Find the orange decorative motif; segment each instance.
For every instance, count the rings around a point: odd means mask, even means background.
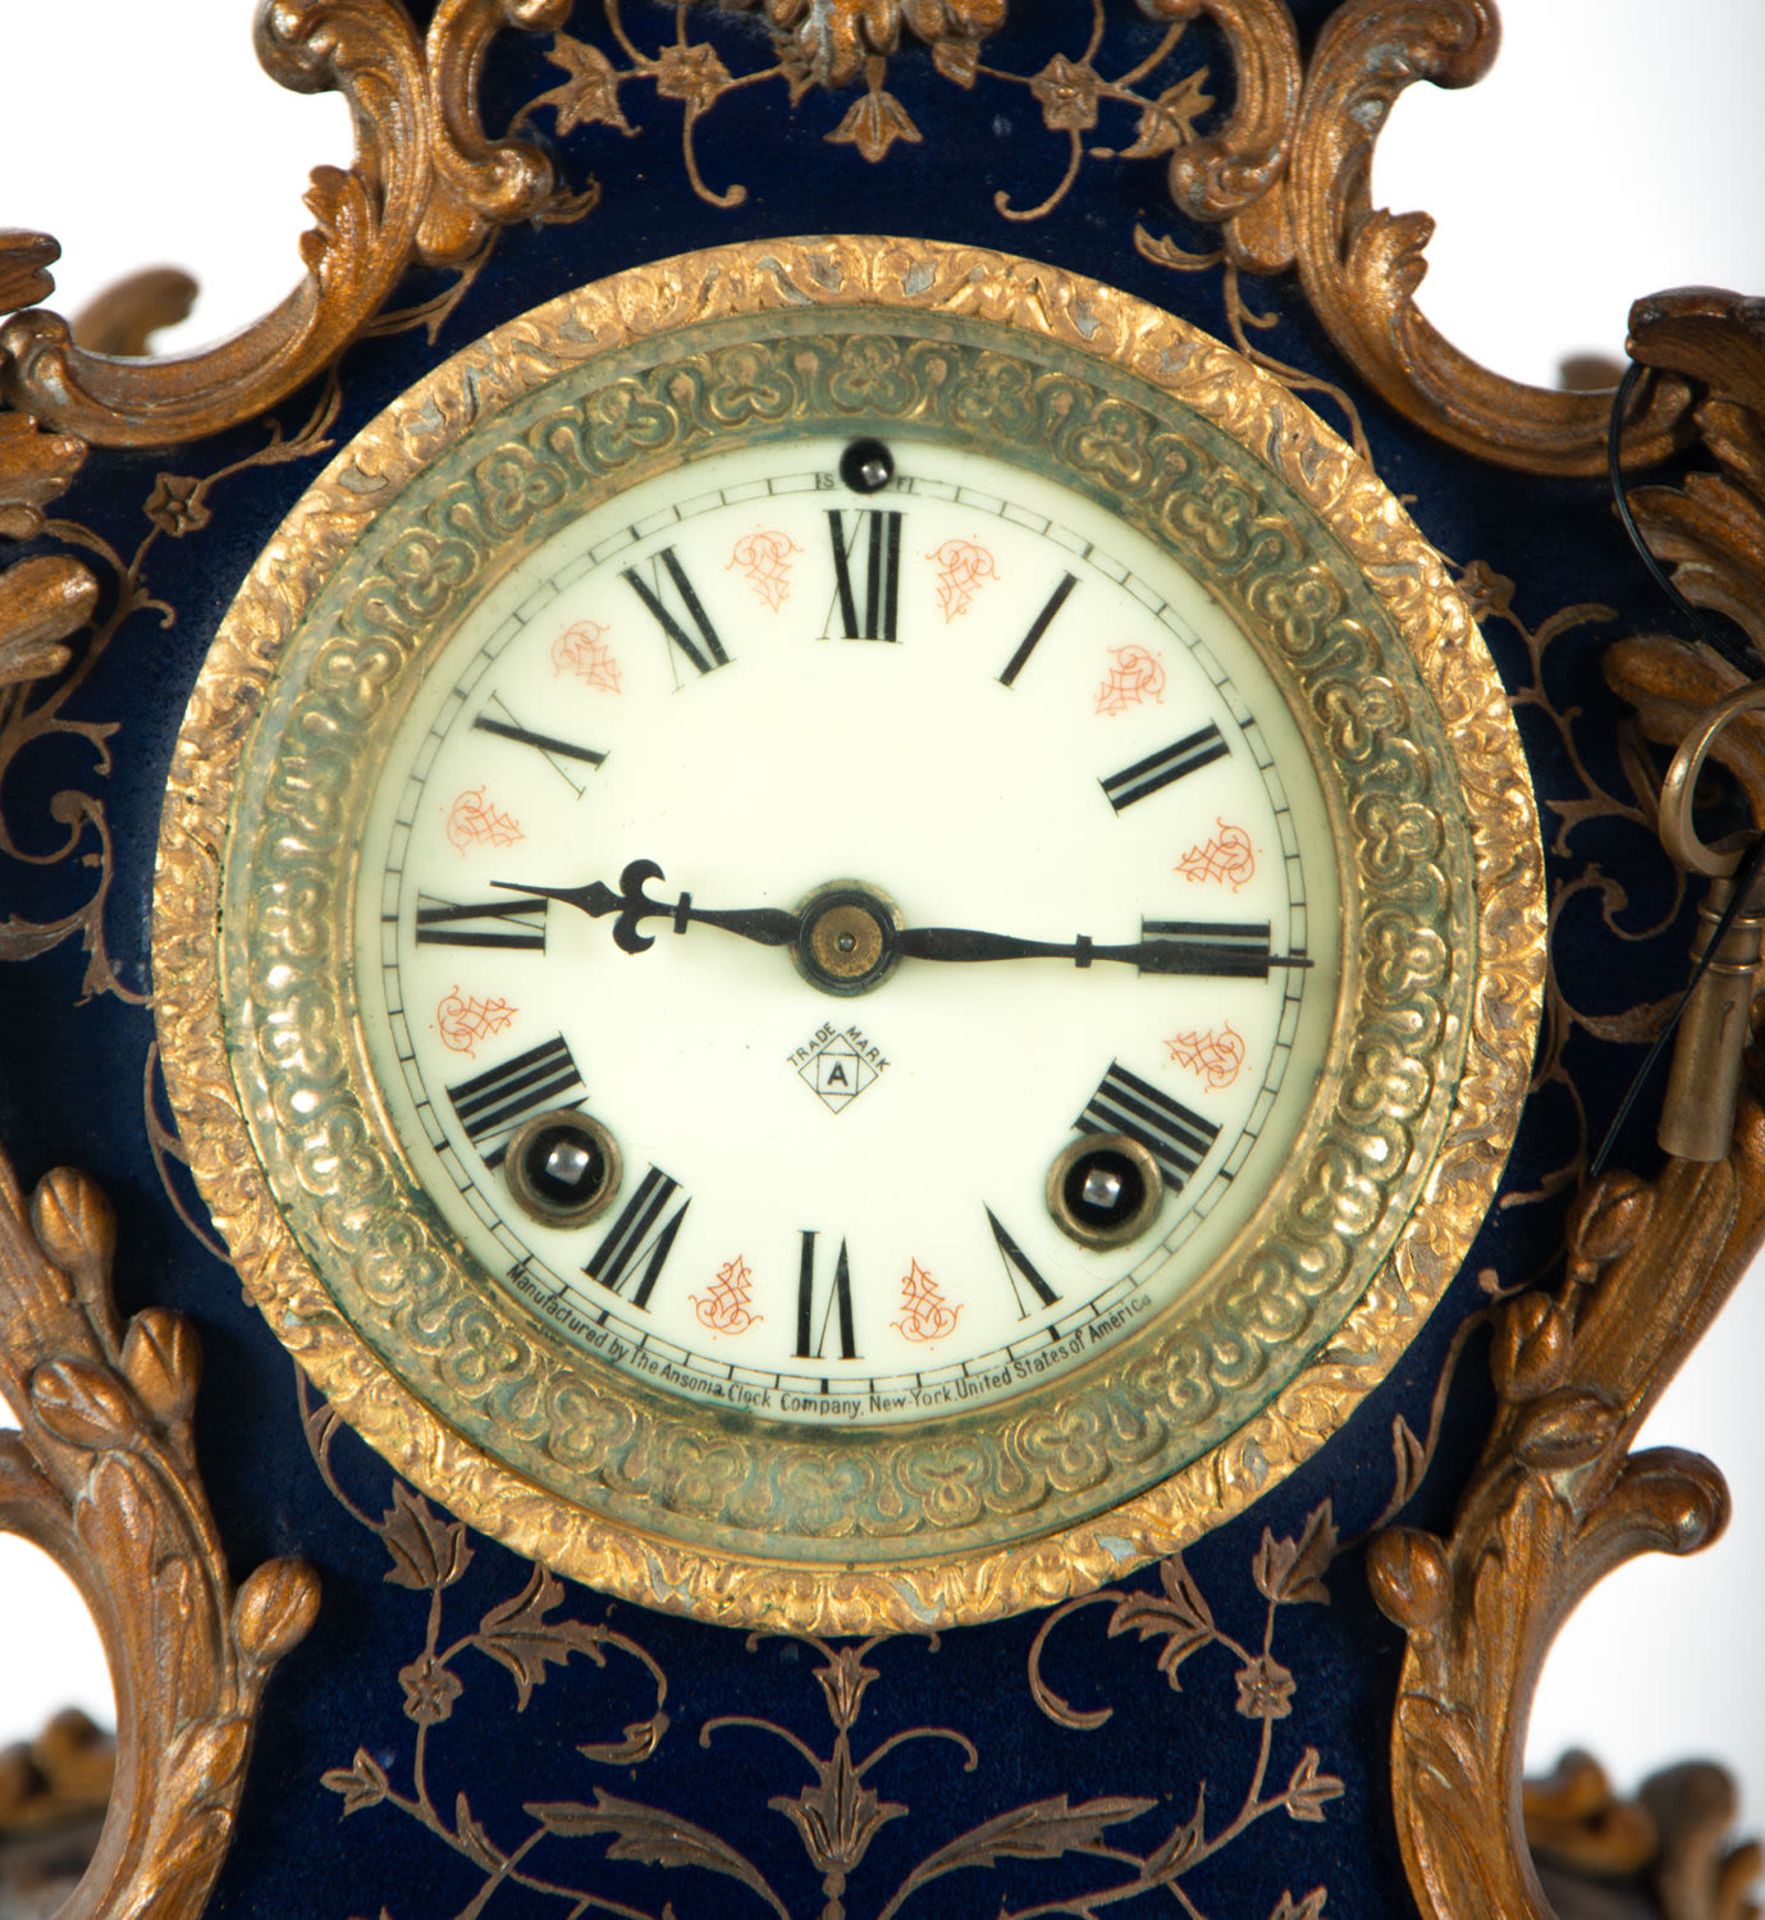
[[[1097,714],[1118,714],[1151,700],[1161,705],[1166,678],[1165,670],[1157,657],[1143,646],[1131,645],[1108,649],[1114,661],[1096,694]]]
[[[444,1045],[451,1050],[475,1058],[475,1047],[481,1041],[501,1033],[510,1026],[518,1010],[499,997],[485,999],[462,995],[456,985],[439,1003],[436,1011],[435,1028]]]
[[[702,1326],[715,1333],[735,1335],[744,1332],[765,1318],[750,1310],[752,1274],[742,1257],[738,1254],[720,1268],[715,1281],[703,1296],[689,1295],[696,1317]]]
[[[1229,1023],[1217,1031],[1210,1029],[1204,1033],[1190,1032],[1174,1036],[1165,1042],[1171,1062],[1195,1073],[1204,1079],[1208,1088],[1215,1091],[1231,1086],[1239,1076],[1245,1061],[1245,1043]]]
[[[620,669],[606,638],[609,629],[601,622],[583,620],[574,623],[562,632],[551,647],[551,658],[558,676],[572,675],[592,689],[617,694],[621,692]]]
[[[947,624],[968,611],[980,586],[999,577],[996,563],[990,552],[972,540],[950,539],[926,556],[938,565],[937,588],[938,605]]]
[[[517,820],[487,800],[485,788],[480,787],[462,792],[453,803],[448,815],[446,831],[449,840],[462,854],[481,845],[502,848],[515,844],[526,837]]]
[[[1212,882],[1230,885],[1235,893],[1250,881],[1256,870],[1256,855],[1247,830],[1219,819],[1215,836],[1190,848],[1173,870],[1195,885]]]
[[[789,595],[789,575],[793,556],[803,551],[789,535],[780,530],[757,530],[736,540],[725,569],[740,571],[768,611],[777,612]]]
[[[955,1329],[962,1307],[948,1305],[932,1277],[915,1260],[910,1263],[910,1271],[902,1280],[902,1317],[891,1325],[908,1340],[918,1343],[934,1342],[945,1337]]]

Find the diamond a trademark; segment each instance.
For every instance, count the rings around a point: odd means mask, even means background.
[[[846,1040],[834,1040],[799,1068],[799,1075],[831,1111],[840,1111],[873,1083],[878,1077],[877,1070]]]

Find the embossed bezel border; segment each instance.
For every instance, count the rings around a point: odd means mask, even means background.
[[[366,430],[302,499],[264,553],[216,641],[187,716],[170,784],[155,899],[156,975],[167,1078],[199,1181],[248,1285],[280,1334],[342,1413],[400,1468],[468,1519],[558,1569],[649,1604],[725,1621],[851,1631],[975,1622],[1084,1591],[1232,1515],[1318,1447],[1396,1360],[1457,1267],[1494,1190],[1523,1099],[1541,996],[1545,926],[1536,814],[1518,741],[1496,673],[1442,564],[1370,471],[1291,395],[1214,341],[1144,303],[1082,278],[983,249],[841,238],[723,247],[619,274],[501,328],[434,373]],[[291,1236],[258,1165],[225,1047],[215,932],[233,778],[274,667],[320,581],[372,519],[378,499],[462,434],[469,418],[586,359],[709,316],[852,305],[980,318],[1036,335],[1166,393],[1232,440],[1326,525],[1413,657],[1442,722],[1466,805],[1475,878],[1475,965],[1466,981],[1463,1067],[1415,1209],[1352,1309],[1272,1403],[1172,1478],[1107,1513],[1022,1541],[890,1567],[791,1564],[615,1526],[486,1455],[387,1373],[347,1324]]]

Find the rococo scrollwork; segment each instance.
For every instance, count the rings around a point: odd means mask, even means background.
[[[1393,1733],[1391,1777],[1410,1884],[1430,1917],[1485,1911],[1540,1920],[1551,1911],[1518,1821],[1526,1711],[1547,1650],[1576,1602],[1607,1572],[1642,1551],[1692,1552],[1716,1535],[1728,1515],[1727,1486],[1709,1461],[1675,1449],[1629,1450],[1648,1411],[1765,1240],[1765,1124],[1754,1085],[1722,1141],[1688,1144],[1710,1129],[1677,1123],[1671,1087],[1660,1133],[1669,1160],[1656,1181],[1609,1173],[1585,1191],[1572,1223],[1561,1280],[1507,1299],[1496,1318],[1492,1365],[1499,1404],[1496,1421],[1448,1537],[1397,1527],[1373,1542],[1369,1568],[1376,1599],[1409,1636]],[[1702,292],[1640,301],[1630,317],[1636,358],[1694,384],[1697,422],[1718,469],[1638,491],[1638,519],[1694,604],[1731,614],[1754,639],[1765,552],[1759,517],[1758,421],[1765,416],[1765,368],[1758,303]],[[1765,809],[1756,698],[1735,696],[1741,675],[1706,646],[1646,636],[1611,648],[1606,670],[1652,738],[1703,758],[1704,747],[1732,773],[1757,830]],[[1727,1059],[1701,1058],[1681,1097],[1707,1109],[1719,1081],[1738,1078],[1750,1023],[1732,1019],[1712,1031],[1698,1020],[1699,997],[1723,991],[1714,972],[1695,987],[1678,1040],[1682,1054],[1718,1043]],[[1662,836],[1682,857],[1700,852],[1677,762],[1664,781]],[[1751,946],[1738,971],[1750,989],[1759,958],[1759,924],[1739,919],[1734,935]],[[1744,1879],[1731,1870],[1690,1897],[1738,1903]]]
[[[123,1323],[109,1292],[116,1231],[107,1201],[89,1177],[64,1169],[51,1173],[27,1199],[0,1157],[0,1389],[18,1421],[18,1431],[0,1437],[0,1525],[40,1546],[70,1575],[94,1614],[110,1657],[119,1706],[118,1757],[111,1803],[95,1859],[62,1913],[73,1920],[139,1914],[193,1914],[201,1909],[228,1848],[263,1688],[276,1662],[303,1638],[316,1613],[319,1583],[308,1567],[289,1559],[266,1562],[235,1590],[197,1471],[191,1422],[199,1366],[194,1337],[180,1316],[152,1306]]]

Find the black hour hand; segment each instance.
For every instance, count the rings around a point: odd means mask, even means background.
[[[521,883],[491,883],[500,889],[555,900],[577,908],[595,919],[617,914],[613,932],[615,944],[629,954],[641,953],[654,945],[654,937],[640,931],[643,920],[659,917],[670,919],[676,934],[695,923],[713,926],[767,946],[789,945],[796,937],[799,925],[798,915],[771,908],[712,910],[694,908],[689,892],[683,892],[675,903],[653,900],[646,894],[647,883],[666,878],[662,868],[652,860],[640,859],[628,863],[621,873],[618,892],[599,880],[576,888],[551,888]]]

